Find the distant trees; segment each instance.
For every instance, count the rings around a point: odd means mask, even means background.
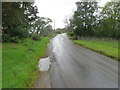
[[[67,32],[65,28],[57,28],[55,31],[55,33],[61,34],[62,33],[66,33]]]
[[[86,37],[105,37],[118,38],[120,35],[120,31],[119,33],[120,27],[120,22],[119,24],[120,16],[120,2],[108,2],[102,9],[102,11],[100,11],[98,6],[97,3],[98,2],[76,2],[77,10],[75,11],[74,12],[73,16],[69,19],[69,23],[67,28],[73,29],[72,30],[76,35]]]
[[[73,22],[75,31],[74,32],[79,35],[82,36],[93,36],[94,34],[94,33],[93,29],[94,31],[93,26],[95,25],[96,19],[94,13],[96,12],[97,8],[97,2],[77,2],[76,5],[77,5],[77,9],[74,13],[73,18]]]
[[[30,31],[32,34],[35,33],[42,35],[42,31],[43,33],[46,28],[51,29],[52,29],[52,26],[50,24],[52,21],[50,18],[38,17],[37,18],[32,24],[32,29]],[[46,31],[48,31],[47,29]]]
[[[15,41],[16,43],[16,39],[25,38],[33,35],[30,34],[36,33],[41,35],[41,33],[43,30],[45,28],[49,26],[49,29],[51,29],[50,24],[51,21],[52,23],[52,20],[48,18],[40,17],[37,16],[38,12],[38,10],[37,6],[35,6],[33,2],[3,2],[2,5],[2,28],[3,26],[2,31],[3,41],[6,42],[13,42]]]
[[[104,6],[106,7],[103,7],[102,11],[99,18],[100,18],[99,23],[100,21],[99,25],[100,26],[96,28],[98,28],[98,32],[100,33],[97,33],[101,35],[98,35],[104,37],[119,38],[120,34],[119,30],[120,32],[120,20],[119,22],[120,18],[120,2],[109,2]]]

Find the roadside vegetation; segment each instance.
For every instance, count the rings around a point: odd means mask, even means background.
[[[0,28],[2,37],[2,75],[2,88],[30,88],[32,85],[35,79],[39,73],[38,66],[38,60],[46,54],[47,45],[50,41],[51,38],[55,36],[55,33],[51,25],[52,20],[51,19],[46,17],[42,17],[38,16],[38,10],[37,6],[35,6],[34,2],[24,2],[20,1],[22,2],[2,2],[2,20],[3,18],[2,24],[2,28]]]
[[[73,42],[79,45],[90,49],[105,55],[116,59],[116,60],[120,60],[120,58],[118,56],[118,41],[114,41],[102,40],[73,40]]]
[[[55,33],[59,34],[62,33],[67,32],[70,37],[74,40],[74,42],[83,46],[91,49],[101,53],[118,59],[118,49],[117,40],[119,40],[120,34],[120,25],[119,20],[120,16],[119,13],[120,3],[118,2],[109,2],[103,7],[99,7],[97,3],[98,2],[76,2],[77,9],[70,18],[66,18],[65,23],[66,28],[62,29],[58,28],[57,31],[54,31],[51,25],[52,20],[50,18],[38,16],[38,10],[37,6],[35,6],[34,2],[24,2],[20,1],[22,2],[2,2],[2,29],[0,26],[0,38],[2,34],[2,43],[3,41],[2,50],[2,66],[1,63],[2,69],[2,87],[5,88],[24,88],[31,87],[35,79],[39,73],[38,66],[37,68],[38,61],[41,57],[45,55],[47,47],[47,45],[52,37],[53,37]],[[86,38],[86,37],[95,38],[107,38],[115,40],[115,41],[90,40],[82,40],[81,37]]]
[[[38,38],[41,36],[45,36],[49,35],[49,34],[54,32],[51,25],[49,24],[53,21],[50,18],[37,16],[38,14],[38,10],[37,6],[34,5],[34,2],[2,2],[2,19],[3,17],[2,24],[3,28],[1,29],[0,30],[2,30],[2,40],[3,42],[7,42],[18,43],[22,41],[20,40],[25,38],[32,37],[33,37],[34,40],[39,40]]]
[[[26,88],[31,87],[34,82],[34,81],[39,73],[40,73],[38,69],[38,62],[41,57],[45,56],[47,48],[47,44],[51,41],[50,40],[54,35],[51,36],[43,37],[42,36],[40,41],[35,41],[29,38],[28,38],[24,40],[23,39],[23,43],[3,43],[3,59],[2,63],[3,69],[2,68],[3,77],[2,75],[3,81],[2,79],[3,88]]]
[[[118,60],[120,60],[120,58],[118,56],[118,51],[119,45],[118,47],[118,42],[120,35],[120,25],[119,20],[120,16],[119,14],[120,2],[107,2],[105,6],[103,7],[99,7],[97,2],[76,2],[76,6],[77,8],[74,12],[72,16],[70,18],[66,18],[65,21],[66,28],[68,35],[73,41],[75,43],[80,45],[98,52],[105,55],[109,56]],[[107,40],[104,39],[108,38],[107,39]]]
[[[0,41],[0,79],[1,77],[0,82],[0,90],[2,87],[2,43]]]
[[[75,11],[74,12],[71,18],[67,18],[65,21],[66,25],[66,28],[68,32],[73,32],[77,37],[78,40],[81,37],[88,37],[105,38],[110,38],[118,40],[120,36],[120,25],[119,20],[120,16],[119,14],[120,2],[111,2],[105,3],[107,4],[103,7],[99,7],[97,3],[98,2],[76,2],[76,4],[77,10]]]
[[[71,32],[69,33],[68,34],[68,38],[69,36],[70,40],[71,38],[74,43],[86,48],[90,49],[97,52],[101,54],[103,54],[110,57],[115,59],[116,60],[120,60],[120,58],[118,54],[119,54],[118,51],[120,47],[119,46],[120,42],[118,40],[107,38],[100,38],[86,37],[79,37],[79,39],[77,39],[77,35],[75,33]]]

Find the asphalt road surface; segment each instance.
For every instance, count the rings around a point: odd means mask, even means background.
[[[105,56],[79,46],[75,44],[64,34],[59,34],[61,35],[57,35],[54,39],[53,37],[52,43],[53,49],[53,53],[55,60],[53,60],[51,67],[50,73],[52,85],[53,88],[118,88],[118,62],[109,58]]]

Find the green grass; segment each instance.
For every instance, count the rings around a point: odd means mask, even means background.
[[[2,86],[2,43],[0,43],[0,90],[1,90]]]
[[[90,49],[105,55],[116,59],[116,60],[120,60],[120,58],[118,56],[118,41],[110,41],[96,40],[73,40],[73,42],[77,44]]]
[[[30,39],[25,39],[23,43],[14,44],[12,43],[3,43],[2,48],[3,50],[2,55],[3,53],[2,66],[2,87],[5,88],[26,88],[31,87],[34,82],[36,78],[39,73],[38,66],[37,67],[39,59],[46,54],[47,47],[47,43],[49,43],[51,37],[43,37],[42,36],[41,41],[34,41]]]

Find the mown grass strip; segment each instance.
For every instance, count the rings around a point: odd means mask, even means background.
[[[110,41],[96,40],[73,40],[73,42],[79,45],[92,50],[97,52],[103,54],[112,58],[115,58],[116,60],[120,60],[119,56],[118,55],[118,41]]]

